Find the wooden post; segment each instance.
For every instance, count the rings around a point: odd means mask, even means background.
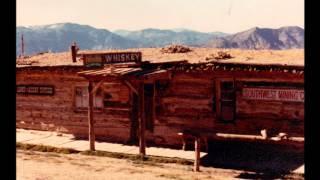
[[[180,132],[177,134],[181,137],[182,143],[182,150],[184,150],[185,152],[186,148],[186,142],[187,144],[186,137],[187,139],[186,135],[187,136],[184,132]]]
[[[75,45],[71,45],[70,47],[72,60],[74,62],[76,62],[76,46]]]
[[[183,145],[182,146],[182,150],[185,151],[186,149],[186,141],[185,137],[182,137],[182,141]]]
[[[200,137],[196,136],[195,139],[195,157],[194,166],[194,170],[195,172],[199,172],[200,170],[199,171],[200,161]]]
[[[221,87],[220,82],[221,81],[217,80],[215,81],[216,99],[215,97],[216,112],[217,116],[220,120],[221,116],[221,101],[220,103],[221,95]]]
[[[145,120],[144,103],[144,84],[145,83],[141,82],[139,84],[139,132],[139,153],[143,158],[146,154],[145,145]]]
[[[89,81],[88,92],[89,101],[88,108],[88,117],[89,131],[89,135],[90,149],[91,151],[95,151],[95,137],[94,128],[93,111],[93,91],[92,93],[93,87],[93,82],[91,81]]]
[[[126,80],[123,81],[126,86],[132,91],[137,94],[138,94],[138,92],[130,82]]]
[[[21,57],[24,57],[24,42],[23,33],[21,36]]]
[[[263,129],[262,131],[261,129],[261,134],[264,140],[265,139],[266,140],[268,138],[267,129]]]

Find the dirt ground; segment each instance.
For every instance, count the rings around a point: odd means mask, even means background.
[[[228,170],[202,167],[200,172],[196,173],[192,172],[192,166],[173,164],[151,163],[143,163],[139,161],[132,161],[105,157],[89,156],[77,154],[68,154],[46,153],[31,151],[17,150],[17,180],[69,180],[73,179],[82,180],[87,180],[91,179],[98,180],[112,179],[116,180],[123,179],[137,179],[141,180],[158,179],[224,179],[232,179],[241,173],[241,171]]]
[[[207,167],[201,166],[201,172],[193,172],[191,165],[168,164],[149,162],[133,161],[129,160],[104,157],[82,155],[78,154],[62,154],[45,152],[47,153],[31,151],[17,150],[16,167],[17,165],[17,180],[69,180],[73,179],[82,180],[102,180],[137,179],[141,180],[158,179],[176,179],[180,180],[189,179],[246,179],[253,179],[257,176],[256,172],[247,171],[245,170],[227,169],[212,167]],[[296,176],[290,178],[299,179],[303,179],[302,176]]]

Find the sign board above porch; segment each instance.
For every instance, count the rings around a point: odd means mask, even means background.
[[[84,66],[89,67],[101,67],[104,65],[108,64],[127,63],[133,63],[140,64],[142,60],[142,53],[140,52],[109,52],[111,53],[107,53],[87,54],[83,54]]]

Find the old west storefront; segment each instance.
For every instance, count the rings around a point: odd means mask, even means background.
[[[84,77],[89,81],[88,90],[89,95],[88,100],[88,113],[89,131],[90,149],[95,150],[94,143],[95,139],[93,111],[93,101],[95,96],[95,92],[99,89],[102,83],[106,81],[119,81],[128,87],[131,101],[131,116],[130,141],[137,141],[139,138],[140,152],[141,154],[145,154],[145,130],[147,125],[148,130],[153,131],[153,124],[155,113],[154,114],[155,80],[168,80],[172,77],[168,70],[158,68],[158,67],[146,64],[142,67],[141,62],[141,52],[125,52],[121,53],[104,53],[100,54],[94,53],[81,54],[83,57],[84,65],[93,69],[80,72],[78,72],[78,75]],[[109,95],[103,94],[103,98],[107,99]],[[96,82],[96,86],[92,85]]]
[[[184,132],[198,133],[211,138],[218,138],[219,133],[243,134],[260,135],[260,131],[265,129],[268,135],[274,136],[282,132],[288,133],[289,136],[303,136],[304,107],[303,84],[303,66],[292,66],[265,64],[250,64],[225,62],[191,63],[184,61],[161,63],[150,63],[141,61],[141,54],[136,52],[126,52],[122,53],[83,53],[84,62],[77,65],[41,66],[26,66],[17,68],[17,128],[24,128],[60,131],[74,134],[80,137],[88,137],[89,121],[91,128],[92,136],[110,141],[125,143],[129,141],[138,141],[143,129],[139,128],[139,121],[145,128],[145,140],[147,145],[162,145],[181,146],[181,140],[177,133]],[[144,143],[144,139],[139,143]]]

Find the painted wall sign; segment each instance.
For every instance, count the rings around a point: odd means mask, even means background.
[[[95,54],[84,54],[84,65],[87,67],[100,67],[104,65],[105,64],[126,63],[134,62],[135,63],[140,63],[142,60],[142,53],[140,52],[111,52],[113,53]]]
[[[53,95],[54,93],[54,87],[49,85],[17,85],[16,88],[16,93],[21,94],[26,94],[43,95]]]
[[[270,100],[283,101],[300,102],[304,102],[304,90],[296,89],[281,89],[261,88],[243,88],[242,96],[246,99],[261,100]]]

